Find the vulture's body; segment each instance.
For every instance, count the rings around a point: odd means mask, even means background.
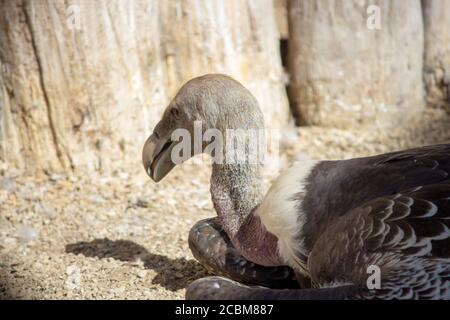
[[[195,257],[205,266],[233,280],[220,277],[212,277],[196,280],[187,290],[187,298],[268,299],[371,299],[450,299],[450,145],[436,145],[370,157],[338,161],[313,161],[295,165],[279,176],[265,195],[261,194],[260,169],[258,165],[236,165],[214,164],[211,182],[211,194],[219,218],[199,222],[191,231],[189,242]],[[258,105],[245,88],[230,78],[219,75],[208,75],[190,81],[180,91],[168,109],[194,103],[209,126],[224,130],[230,127],[261,128]],[[144,150],[144,163],[151,177],[158,180],[172,168],[171,164],[160,164],[162,150],[170,150],[165,139],[156,145],[151,136]],[[255,122],[239,117],[232,123],[237,106]],[[235,281],[261,285],[255,288]],[[209,107],[214,116],[204,117]],[[162,123],[171,123],[163,118],[157,129],[161,130]],[[164,133],[157,133],[158,140]],[[225,118],[226,127],[221,126]],[[185,112],[192,115],[195,111]]]
[[[277,182],[256,211],[269,232],[277,236],[280,255],[288,265],[310,277],[316,287],[334,287],[345,284],[357,284],[365,286],[369,275],[378,267],[381,273],[382,290],[368,290],[365,294],[372,297],[413,298],[450,298],[450,145],[437,145],[371,157],[339,161],[327,161],[315,163],[307,173],[299,175],[301,163],[287,171],[288,178],[281,177],[282,186]],[[283,220],[277,219],[277,209],[290,206],[282,201],[288,201],[294,210]],[[277,194],[284,194],[284,200],[276,201]]]

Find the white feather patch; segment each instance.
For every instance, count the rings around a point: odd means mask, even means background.
[[[306,251],[303,247],[303,243],[298,240],[302,238],[302,232],[306,216],[300,211],[300,205],[301,197],[298,195],[305,192],[305,181],[313,168],[317,165],[318,161],[309,160],[296,164],[282,173],[273,183],[262,202],[254,214],[259,216],[263,224],[267,230],[278,238],[278,251],[281,259],[285,263],[303,274],[307,274],[306,266],[301,263],[298,257],[299,252],[305,253]]]

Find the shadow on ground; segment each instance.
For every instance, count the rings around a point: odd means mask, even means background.
[[[140,258],[144,263],[145,268],[151,269],[158,273],[151,283],[158,284],[173,292],[186,287],[189,283],[198,278],[203,277],[208,275],[207,271],[196,261],[183,258],[171,259],[163,255],[155,254],[148,252],[146,248],[134,242],[127,240],[114,240],[106,239],[98,239],[88,242],[79,242],[71,244],[67,244],[65,249],[67,253],[81,254],[87,257],[97,257],[102,259],[111,258],[123,261],[134,261]]]
[[[24,265],[14,258],[18,257],[8,257],[7,255],[3,255],[0,253],[0,302],[3,300],[16,300],[45,299],[45,285],[31,275],[24,273]],[[1,252],[1,243],[0,245],[0,250]]]
[[[8,271],[7,272],[6,267],[0,266],[0,300],[9,300],[17,298],[14,294],[13,294],[11,289],[12,285],[10,282]]]

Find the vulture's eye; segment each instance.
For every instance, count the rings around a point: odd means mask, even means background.
[[[178,119],[179,117],[179,110],[176,108],[171,108],[170,112],[172,116],[173,116]]]

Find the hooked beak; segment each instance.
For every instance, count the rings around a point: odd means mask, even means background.
[[[154,132],[146,141],[143,149],[142,158],[143,164],[146,171],[150,178],[156,182],[158,182],[168,174],[175,166],[171,159],[171,151],[173,146],[173,142],[170,138],[166,140],[159,138]]]

